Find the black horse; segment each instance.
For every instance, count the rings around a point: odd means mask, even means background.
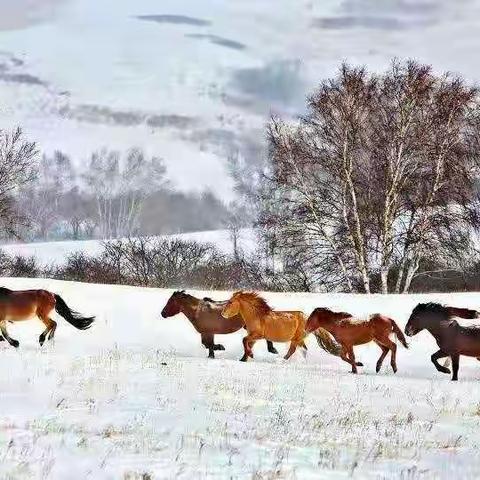
[[[453,317],[455,316],[467,319],[472,319],[479,318],[480,314],[474,310],[444,306],[437,303],[417,304],[412,312],[405,328],[405,335],[410,336],[415,335],[424,329],[427,329],[435,339],[439,347],[438,351],[431,355],[431,359],[437,370],[443,373],[450,374],[450,369],[439,364],[438,359],[450,356],[452,363],[453,375],[451,380],[458,380],[459,361],[460,355],[475,357],[480,360],[480,326],[461,326]]]

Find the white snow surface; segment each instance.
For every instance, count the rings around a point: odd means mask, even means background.
[[[8,325],[10,334],[21,341],[19,350],[1,342],[2,367],[0,371],[0,478],[31,479],[301,479],[381,479],[474,479],[480,477],[480,395],[478,387],[480,366],[475,359],[461,359],[460,381],[456,383],[434,369],[429,357],[436,349],[433,339],[425,331],[412,338],[409,349],[398,348],[398,373],[394,375],[386,360],[382,373],[375,375],[374,366],[380,350],[373,345],[356,348],[357,359],[366,363],[358,376],[351,375],[348,364],[320,350],[312,336],[307,339],[308,357],[297,352],[288,362],[267,352],[263,340],[255,345],[255,360],[240,364],[242,332],[216,338],[227,348],[213,360],[207,359],[198,334],[182,315],[164,320],[159,314],[172,291],[129,287],[71,283],[47,279],[2,279],[2,284],[14,289],[43,288],[60,294],[72,308],[98,317],[90,331],[77,331],[55,314],[59,324],[55,341],[40,348],[36,340],[43,327],[38,320]],[[478,293],[394,296],[330,294],[264,294],[276,309],[303,309],[308,315],[316,305],[345,310],[361,317],[378,311],[393,317],[403,329],[411,309],[420,301],[429,300],[476,308],[480,304]],[[206,294],[216,299],[226,299],[231,292],[190,292],[199,296]],[[276,344],[282,355],[286,352],[286,344]]]
[[[33,256],[43,265],[50,265],[54,264],[59,265],[63,264],[66,258],[73,253],[82,252],[91,255],[101,254],[103,241],[101,240],[82,240],[76,241],[72,240],[70,241],[44,242],[26,243],[18,243],[1,245],[0,248],[6,253],[12,255],[18,255],[26,257]],[[159,236],[159,238],[170,239],[178,239],[186,241],[193,241],[211,244],[217,247],[219,251],[228,254],[233,252],[233,247],[231,238],[228,230],[213,230],[211,231],[193,232],[180,234]],[[239,247],[246,253],[251,253],[255,250],[256,244],[256,239],[254,229],[245,228],[240,230],[238,240]]]

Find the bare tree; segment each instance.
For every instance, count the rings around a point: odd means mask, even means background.
[[[38,153],[35,143],[26,141],[20,128],[18,128],[10,133],[0,129],[0,223],[2,231],[2,235],[7,237],[14,236],[18,236],[21,228],[25,226],[27,222],[27,218],[19,213],[16,201],[14,197],[18,192],[18,190],[33,181],[36,176],[37,159]]]
[[[309,100],[309,113],[297,123],[286,123],[274,118],[269,125],[270,156],[266,177],[267,188],[259,221],[266,232],[275,229],[278,247],[299,262],[305,263],[320,285],[370,292],[373,278],[380,275],[380,291],[407,291],[422,259],[433,249],[451,250],[460,237],[466,247],[476,220],[471,214],[474,201],[474,184],[478,174],[478,150],[473,148],[478,130],[473,119],[478,118],[479,106],[477,89],[450,75],[435,76],[430,67],[410,61],[403,64],[395,62],[384,75],[371,75],[365,69],[342,66],[337,77],[323,82]]]
[[[28,216],[31,220],[31,236],[35,238],[48,239],[54,226],[58,224],[61,219],[62,202],[64,194],[73,184],[75,177],[75,173],[70,158],[60,151],[56,151],[51,155],[43,155],[38,165],[38,169],[35,183],[27,188],[22,189],[19,196],[19,201],[22,209]]]
[[[98,222],[101,236],[106,239],[110,238],[127,237],[137,233],[139,216],[142,210],[145,198],[149,193],[165,185],[165,176],[166,170],[162,160],[156,157],[148,159],[141,150],[131,149],[123,159],[118,152],[104,150],[94,153],[91,158],[89,169],[83,177],[96,203]]]

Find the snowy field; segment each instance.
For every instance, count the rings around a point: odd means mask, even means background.
[[[12,255],[20,255],[25,257],[34,256],[42,265],[62,264],[69,255],[78,252],[82,252],[91,255],[96,255],[102,252],[102,241],[98,240],[83,240],[79,241],[68,241],[24,243],[0,245],[0,248],[6,253]],[[211,231],[196,232],[173,235],[167,235],[160,238],[179,239],[186,241],[195,241],[203,243],[209,243],[216,246],[219,251],[227,254],[232,253],[233,247],[228,230],[215,230]],[[255,232],[251,229],[246,228],[240,230],[238,242],[239,246],[244,252],[249,253],[253,252],[256,247]]]
[[[380,350],[374,346],[357,348],[357,358],[366,364],[357,377],[349,373],[348,365],[320,350],[311,336],[308,340],[309,352],[306,360],[299,352],[288,362],[268,353],[262,341],[255,346],[255,361],[240,363],[242,332],[217,338],[227,349],[209,361],[196,333],[183,315],[166,320],[159,315],[171,291],[128,287],[89,285],[38,279],[3,279],[3,284],[11,288],[45,288],[61,294],[68,304],[86,314],[97,314],[97,321],[88,332],[77,331],[60,318],[55,342],[41,349],[36,342],[43,326],[35,321],[8,326],[11,335],[21,341],[19,350],[1,343],[2,365],[0,372],[0,478],[24,479],[263,479],[363,478],[414,479],[480,478],[480,394],[479,389],[480,363],[462,358],[458,384],[435,370],[429,359],[436,346],[426,332],[412,338],[409,351],[399,346],[397,376],[387,364],[378,376],[373,370]],[[379,311],[392,316],[403,327],[413,306],[419,301],[428,299],[479,308],[479,294],[387,296],[288,294],[266,294],[274,308],[303,309],[307,314],[316,306],[324,305],[362,315]],[[226,292],[208,292],[214,299],[228,298]],[[283,354],[287,345],[276,344]]]

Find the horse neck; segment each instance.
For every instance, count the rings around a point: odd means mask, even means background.
[[[182,302],[180,305],[180,310],[193,324],[197,318],[197,312],[200,301],[192,296],[188,295]]]
[[[449,324],[448,320],[441,320],[436,323],[431,324],[424,328],[427,330],[436,338],[440,337],[445,330],[445,328],[447,328]]]
[[[261,316],[257,315],[256,309],[247,302],[240,302],[240,313],[248,330],[248,324],[252,325],[255,321],[263,323],[264,319],[264,315]]]

